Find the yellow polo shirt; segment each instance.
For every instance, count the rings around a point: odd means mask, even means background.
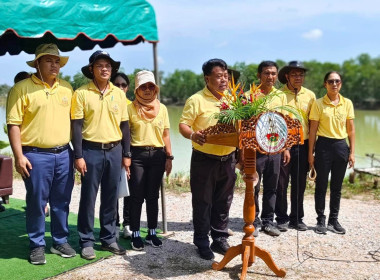
[[[7,124],[16,125],[20,126],[21,134],[21,146],[32,146],[42,148],[50,148],[67,144],[71,138],[70,115],[70,108],[73,91],[71,86],[67,81],[57,78],[52,87],[42,81],[33,74],[32,77],[19,82],[10,90],[7,101],[6,116],[6,120]]]
[[[107,143],[121,140],[122,136],[122,133],[120,129],[120,121],[128,121],[127,102],[125,94],[122,90],[110,83],[110,87],[101,100],[101,94],[92,81],[90,83],[83,86],[76,90],[73,95],[71,113],[71,117],[73,120],[78,119],[84,119],[83,130],[82,128],[83,139],[90,141],[102,143]]]
[[[332,104],[326,93],[325,96],[316,100],[312,105],[309,117],[309,120],[319,121],[319,124],[317,132],[317,136],[320,136],[337,139],[344,139],[348,136],[346,128],[346,121],[350,120],[355,118],[354,114],[354,110],[352,102],[348,99],[339,94],[339,103],[336,105]]]
[[[285,93],[287,104],[288,105],[302,112],[302,119],[301,123],[303,128],[304,140],[309,139],[309,124],[308,117],[313,103],[316,99],[315,93],[303,87],[302,86],[296,97],[294,92],[289,89],[286,84],[281,90]],[[292,113],[288,112],[288,115],[293,118],[295,117]]]
[[[286,96],[283,92],[279,90],[274,87],[272,87],[271,91],[266,95],[264,93],[260,93],[257,97],[258,99],[263,98],[266,96],[271,96],[268,99],[269,104],[267,105],[268,107],[268,109],[272,110],[276,109],[276,110],[277,111],[281,113],[286,114],[287,111],[286,111],[282,109],[277,109],[276,108],[281,106],[285,106],[287,104],[286,100]]]
[[[187,125],[191,127],[193,131],[196,131],[206,129],[207,127],[215,125],[218,121],[212,116],[216,113],[220,112],[219,106],[219,100],[205,87],[204,89],[196,93],[187,99],[186,103],[184,107],[182,115],[179,122]],[[231,147],[211,144],[207,144],[207,143],[202,146],[192,141],[193,148],[204,153],[216,155],[221,156],[227,155],[233,152],[237,148]]]
[[[164,129],[168,129],[170,128],[168,112],[166,106],[160,103],[159,111],[157,115],[153,120],[149,121],[141,118],[138,114],[134,104],[132,102],[128,107],[129,122],[131,135],[131,146],[143,146],[164,147],[163,135]]]

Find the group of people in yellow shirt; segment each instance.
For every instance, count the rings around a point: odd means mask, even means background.
[[[130,236],[133,250],[144,250],[144,244],[139,231],[142,205],[145,199],[147,210],[148,234],[144,241],[156,248],[162,246],[162,241],[156,236],[159,189],[163,173],[170,174],[173,160],[169,131],[170,126],[167,108],[157,98],[159,91],[152,72],[144,70],[135,75],[135,99],[131,102],[126,97],[129,81],[127,76],[117,72],[121,62],[115,61],[106,51],[96,51],[90,56],[88,64],[80,70],[91,81],[73,92],[70,84],[58,78],[59,70],[68,62],[68,57],[61,56],[56,44],[43,44],[37,47],[34,60],[26,62],[37,71],[32,76],[17,83],[10,91],[7,102],[7,123],[10,142],[15,158],[15,168],[23,177],[27,191],[26,227],[30,242],[29,260],[33,264],[45,264],[45,207],[48,201],[51,208],[51,233],[53,241],[50,251],[66,258],[75,256],[76,252],[68,242],[68,214],[74,180],[74,166],[81,175],[81,194],[78,217],[78,231],[82,257],[89,260],[95,258],[94,216],[95,202],[100,186],[100,240],[102,249],[118,254],[125,254],[126,250],[118,243],[118,190],[123,168],[129,180],[130,197],[124,199],[123,216],[124,236]],[[280,155],[257,154],[257,167],[259,181],[255,188],[256,216],[254,225],[269,235],[276,236],[290,228],[306,231],[307,227],[303,222],[303,195],[305,188],[308,165],[315,167],[317,174],[315,195],[317,218],[316,232],[325,234],[328,228],[337,233],[345,233],[338,221],[340,191],[347,162],[354,165],[354,116],[352,102],[339,94],[342,83],[341,76],[336,72],[327,72],[324,83],[328,93],[322,98],[315,101],[315,94],[302,86],[307,69],[300,62],[292,61],[278,72],[278,66],[273,61],[264,61],[257,67],[263,96],[277,94],[276,105],[289,105],[303,112],[302,122],[305,142]],[[214,252],[225,254],[229,247],[227,239],[230,234],[228,227],[229,211],[232,201],[235,182],[236,148],[207,144],[201,131],[217,122],[212,116],[219,111],[220,93],[228,88],[228,66],[222,59],[212,59],[205,62],[202,67],[206,86],[187,100],[180,121],[179,130],[182,135],[192,141],[192,151],[190,173],[193,213],[194,235],[193,241],[203,259],[214,259]],[[330,214],[327,227],[324,212],[328,176],[331,171]],[[290,175],[291,181],[291,213],[287,215],[286,194]],[[263,180],[263,206],[260,220],[259,194],[261,177]],[[277,77],[284,85],[281,91],[274,88]],[[213,241],[210,246],[209,233]],[[348,137],[350,146],[344,140]]]
[[[90,260],[96,258],[94,247],[94,214],[96,198],[100,187],[100,240],[102,249],[121,255],[127,252],[118,242],[117,215],[118,190],[123,167],[129,179],[130,197],[125,206],[129,218],[132,249],[141,250],[145,247],[139,232],[142,203],[146,200],[149,232],[144,241],[154,247],[161,247],[162,243],[156,235],[158,208],[159,187],[164,173],[170,174],[173,160],[169,132],[169,120],[166,107],[157,100],[159,90],[152,72],[143,70],[136,74],[135,85],[135,98],[133,102],[127,100],[125,92],[128,84],[122,81],[127,76],[117,73],[121,62],[114,61],[106,51],[96,51],[89,57],[89,64],[82,67],[82,73],[91,81],[73,92],[71,85],[58,77],[59,71],[68,61],[68,57],[61,56],[56,44],[42,44],[36,48],[35,59],[26,63],[36,69],[36,73],[17,83],[10,91],[7,102],[7,122],[10,142],[15,158],[15,168],[23,177],[26,189],[26,226],[30,244],[29,260],[33,264],[46,264],[45,251],[45,207],[48,201],[51,208],[51,233],[53,241],[50,251],[66,258],[73,257],[77,254],[68,242],[68,221],[69,207],[74,180],[74,166],[81,175],[81,195],[78,216],[78,232],[82,258]],[[111,78],[120,88],[109,82]]]

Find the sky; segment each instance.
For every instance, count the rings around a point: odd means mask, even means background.
[[[363,53],[367,53],[372,57],[380,57],[380,3],[376,0],[337,0],[333,1],[285,0],[258,1],[250,0],[235,1],[175,0],[149,0],[155,10],[159,36],[158,51],[159,69],[168,74],[178,69],[183,70],[188,69],[200,74],[202,64],[210,58],[222,58],[230,65],[240,62],[259,64],[262,60],[273,60],[280,59],[286,61],[297,60],[341,63],[346,60],[355,58]],[[153,70],[153,53],[152,44],[145,43],[133,46],[124,46],[120,44],[107,50],[113,59],[121,61],[121,67],[127,74],[132,73],[135,68]],[[12,85],[14,75],[20,71],[33,71],[25,62],[35,56],[22,53],[16,56],[7,55],[0,57],[0,84]],[[96,46],[93,50],[87,51],[76,49],[61,54],[70,56],[69,63],[60,71],[65,75],[74,76],[82,66],[87,65],[89,56],[100,47]]]

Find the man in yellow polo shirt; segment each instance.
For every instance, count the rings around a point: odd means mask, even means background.
[[[265,233],[271,236],[276,236],[280,235],[279,230],[273,225],[276,197],[276,191],[280,170],[281,154],[262,154],[257,151],[256,158],[256,169],[260,179],[255,187],[255,193],[256,215],[254,223],[255,231],[254,236],[258,237],[258,229],[261,225],[261,230]],[[273,109],[286,105],[286,98],[284,93],[274,87],[275,82],[277,81],[278,67],[276,63],[272,61],[262,61],[258,67],[258,73],[257,75],[260,81],[262,94],[257,97],[261,98],[265,96],[269,96],[268,101],[269,101],[268,108]],[[261,178],[263,181],[263,191],[261,221],[259,217],[260,211],[259,195]],[[284,161],[286,165],[289,161],[289,151],[284,151]],[[276,110],[283,112],[283,111],[280,107]]]
[[[113,60],[106,51],[96,51],[90,56],[88,65],[82,67],[82,73],[92,81],[76,90],[73,97],[71,116],[73,123],[73,141],[75,161],[75,167],[81,174],[82,187],[78,217],[78,228],[82,258],[90,260],[96,258],[93,247],[95,240],[93,232],[95,203],[99,187],[101,185],[100,208],[100,219],[101,223],[100,238],[102,249],[121,255],[125,254],[126,250],[117,243],[116,236],[116,219],[118,188],[121,172],[121,163],[125,167],[128,173],[130,164],[130,138],[126,97],[124,92],[109,81],[110,77],[119,69],[120,63]]]
[[[215,252],[223,254],[229,249],[229,245],[227,241],[228,235],[228,222],[229,210],[231,205],[236,177],[235,170],[235,148],[231,147],[209,144],[205,144],[205,139],[199,131],[216,124],[217,120],[212,117],[214,113],[219,112],[218,104],[221,97],[217,92],[222,92],[227,89],[228,80],[227,65],[222,59],[211,59],[203,64],[202,70],[203,70],[206,87],[193,95],[187,100],[180,120],[179,129],[181,134],[192,141],[193,151],[191,160],[190,179],[190,183],[192,195],[194,238],[193,242],[198,247],[200,256],[204,259],[213,259],[214,255],[211,249]],[[213,242],[210,249],[208,234],[211,231]]]
[[[304,136],[304,145],[294,145],[290,150],[291,159],[289,164],[285,165],[282,161],[276,197],[276,207],[275,211],[277,224],[278,229],[283,232],[287,231],[288,227],[302,231],[309,229],[303,221],[304,213],[303,203],[308,169],[308,152],[309,122],[308,117],[312,104],[316,98],[314,93],[303,86],[305,75],[307,70],[301,62],[297,61],[292,61],[280,70],[278,76],[279,80],[284,86],[281,90],[286,94],[287,104],[302,113],[302,125]],[[287,190],[289,182],[289,175],[291,178],[291,210],[288,217],[287,210],[288,206],[287,199]]]
[[[7,102],[7,120],[10,143],[14,154],[16,171],[23,177],[26,189],[26,227],[30,242],[30,263],[35,264],[46,264],[45,253],[45,207],[48,201],[51,206],[51,233],[53,241],[51,252],[65,257],[74,257],[76,253],[67,242],[69,233],[68,224],[69,207],[73,185],[73,156],[69,145],[71,129],[70,124],[70,109],[72,94],[72,88],[69,83],[58,78],[59,70],[68,62],[68,57],[60,56],[57,46],[53,44],[43,44],[36,47],[35,59],[26,63],[30,66],[36,68],[37,72],[30,77],[17,83],[10,91]]]

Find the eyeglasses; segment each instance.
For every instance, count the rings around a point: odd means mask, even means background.
[[[139,89],[143,90],[141,91],[146,91],[148,89],[151,91],[155,90],[156,86],[153,84],[144,84],[140,86]]]
[[[124,83],[115,83],[114,85],[119,88],[127,88],[128,86],[128,84]]]
[[[301,74],[289,74],[290,77],[295,78],[299,77],[300,78],[304,78],[305,76],[305,74],[303,73]]]
[[[329,79],[328,81],[327,79],[327,83],[330,85],[333,85],[334,83],[338,85],[341,84],[341,80],[339,79]]]

